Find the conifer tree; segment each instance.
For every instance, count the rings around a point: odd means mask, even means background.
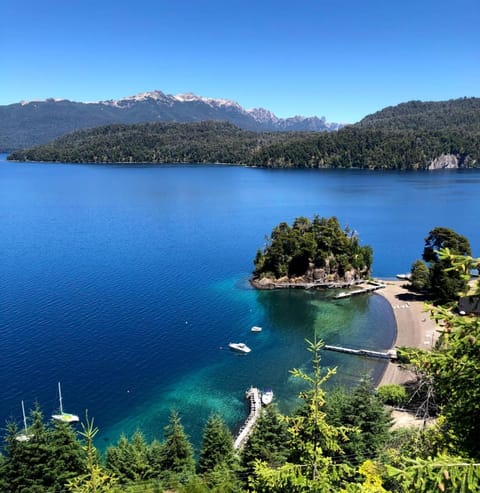
[[[275,467],[284,463],[290,451],[289,446],[290,436],[286,421],[279,413],[274,403],[265,409],[257,421],[254,429],[243,449],[241,454],[242,466],[250,472],[253,471],[254,464],[257,459],[267,463],[270,467]]]
[[[94,426],[93,419],[89,420],[88,415],[86,415],[86,424],[82,423],[83,431],[79,434],[86,440],[83,448],[86,458],[86,462],[84,474],[78,475],[67,482],[66,487],[73,493],[109,493],[113,491],[113,487],[117,482],[117,478],[113,475],[103,470],[99,463],[99,457],[93,441],[99,429]]]
[[[204,429],[203,439],[198,466],[199,472],[203,473],[213,471],[217,466],[224,465],[233,469],[237,461],[234,448],[233,438],[228,428],[222,419],[218,414],[212,414],[209,418]]]
[[[43,415],[38,405],[30,414],[31,425],[28,429],[28,440],[17,440],[19,433],[17,426],[11,422],[7,427],[7,434],[5,440],[5,447],[6,453],[4,477],[7,485],[4,491],[9,492],[25,492],[32,491],[39,493],[64,489],[65,482],[83,472],[84,460],[80,443],[69,425],[57,423],[52,426],[46,426],[43,421]]]
[[[149,462],[149,448],[142,433],[138,430],[133,436],[131,441],[124,435],[121,436],[116,446],[109,447],[106,452],[106,467],[116,475],[121,482],[135,481],[149,479],[152,475],[152,469]]]
[[[369,378],[363,378],[358,386],[352,391],[348,392],[344,389],[337,389],[328,397],[326,409],[327,413],[327,419],[330,423],[355,428],[355,432],[349,434],[349,440],[342,444],[342,448],[349,462],[362,462],[369,458],[375,458],[385,443],[388,437],[388,432],[392,422],[390,412],[386,410],[382,401],[375,395],[373,386]]]
[[[332,455],[342,456],[342,444],[353,430],[349,427],[332,425],[326,420],[324,383],[336,372],[333,368],[323,374],[320,363],[320,350],[323,345],[321,341],[307,341],[308,349],[312,353],[313,373],[308,374],[302,370],[294,369],[291,372],[294,376],[303,380],[307,385],[307,389],[298,396],[304,401],[304,405],[300,412],[288,418],[289,432],[291,436],[290,444],[292,452],[287,463],[278,468],[269,467],[265,462],[257,461],[255,468],[255,476],[251,481],[253,489],[258,493],[283,492],[287,493],[304,492],[328,492],[339,491],[342,475],[352,470],[345,464],[333,465]]]
[[[168,425],[165,427],[164,438],[165,439],[161,450],[159,464],[163,472],[167,472],[171,473],[182,481],[188,480],[195,472],[195,464],[193,448],[183,427],[178,412],[174,410],[171,413]],[[166,477],[172,477],[168,473]]]

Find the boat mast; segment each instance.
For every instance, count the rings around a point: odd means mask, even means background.
[[[60,408],[60,413],[62,416],[63,412],[62,397],[61,390],[61,386],[59,381],[58,383],[59,400]]]
[[[24,401],[22,400],[21,402],[23,418],[25,433],[26,437],[27,435],[27,425],[25,412],[24,405]]]

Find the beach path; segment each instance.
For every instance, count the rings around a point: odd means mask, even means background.
[[[382,281],[386,284],[385,288],[376,293],[382,296],[390,303],[396,320],[397,332],[394,347],[406,346],[427,349],[432,348],[438,336],[438,328],[435,323],[431,318],[422,298],[404,287],[405,281],[400,280],[398,281]],[[413,375],[399,367],[397,364],[390,362],[385,371],[379,385],[390,384],[402,384],[412,379]]]

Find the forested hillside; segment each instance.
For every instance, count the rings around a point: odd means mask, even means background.
[[[426,103],[414,102],[383,110],[366,118],[357,125],[346,127],[336,132],[284,132],[258,133],[242,130],[227,122],[175,123],[154,123],[130,125],[111,125],[78,131],[59,138],[48,144],[13,153],[10,159],[34,161],[110,163],[225,163],[264,167],[297,168],[352,168],[413,170],[443,167],[445,163],[433,164],[436,159],[445,157],[455,167],[475,167],[480,165],[480,104],[478,99],[464,99],[440,103]]]
[[[442,130],[449,129],[453,130],[480,131],[480,98],[462,98],[448,101],[432,102],[412,101],[385,108],[361,120],[356,126],[365,127],[371,127],[389,130],[416,130],[420,129],[429,130]]]

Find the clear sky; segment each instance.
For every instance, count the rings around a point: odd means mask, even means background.
[[[115,99],[157,89],[169,94],[192,92],[200,96],[233,99],[246,108],[265,107],[281,117],[322,115],[333,122],[354,122],[381,108],[410,100],[442,100],[467,96],[480,96],[480,0],[195,0],[0,0],[0,104],[52,97],[81,101]]]

